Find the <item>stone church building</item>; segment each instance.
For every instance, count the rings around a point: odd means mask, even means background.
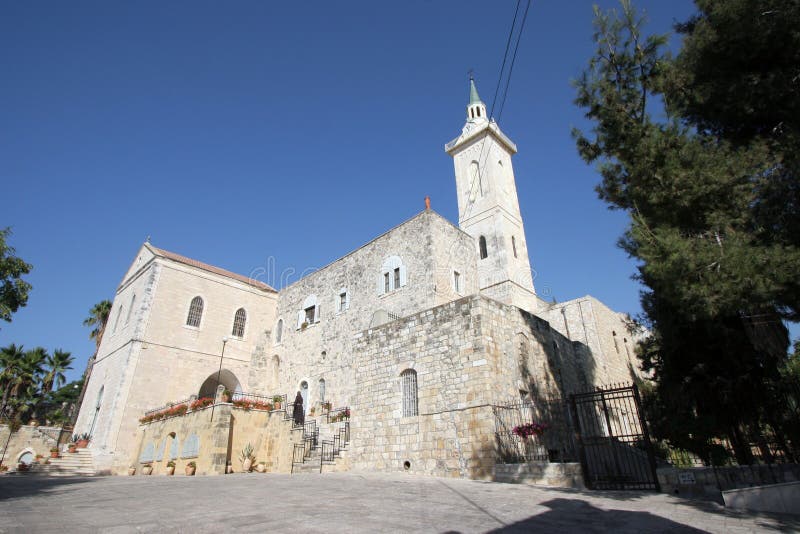
[[[459,218],[457,226],[427,207],[422,212],[315,272],[282,289],[144,243],[117,289],[108,325],[94,363],[75,431],[92,434],[91,449],[97,469],[120,473],[141,464],[196,459],[198,473],[220,473],[235,460],[243,443],[254,444],[256,461],[264,461],[270,471],[291,470],[292,425],[277,411],[241,410],[217,397],[219,383],[241,398],[303,395],[307,421],[319,416],[325,404],[349,409],[347,449],[337,469],[404,470],[432,475],[491,478],[495,461],[493,403],[583,391],[598,385],[630,380],[636,368],[628,319],[590,296],[554,305],[536,296],[525,233],[518,201],[512,159],[518,148],[490,117],[471,80],[467,119],[460,135],[444,147],[454,162]],[[156,422],[139,422],[146,411],[184,399],[216,396],[219,404]]]

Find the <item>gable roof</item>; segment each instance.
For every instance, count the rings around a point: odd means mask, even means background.
[[[208,264],[162,249],[156,247],[146,242],[145,245],[154,255],[161,257],[186,265],[239,281],[251,286],[265,291],[278,292],[267,284],[253,278],[242,275]]]

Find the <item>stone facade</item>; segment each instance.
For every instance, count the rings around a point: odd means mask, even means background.
[[[492,405],[499,402],[539,399],[581,391],[607,383],[628,381],[638,373],[633,358],[634,337],[627,319],[590,296],[560,304],[549,304],[536,296],[511,159],[517,148],[487,113],[473,85],[467,120],[461,135],[445,147],[454,160],[460,223],[458,227],[428,208],[330,264],[277,291],[257,281],[144,244],[117,290],[107,330],[97,355],[75,431],[93,433],[92,449],[97,467],[123,472],[168,441],[169,434],[198,436],[201,450],[197,452],[198,473],[220,473],[248,442],[255,446],[257,459],[268,463],[271,470],[286,471],[294,438],[271,413],[240,414],[223,403],[212,424],[200,410],[173,421],[138,425],[144,411],[192,396],[212,396],[219,382],[230,390],[265,396],[303,394],[305,411],[319,413],[323,401],[352,408],[351,441],[344,460],[331,469],[407,470],[415,473],[491,479],[495,477],[495,432]],[[240,310],[247,313],[243,331],[237,333],[234,318]],[[202,298],[202,314],[193,307],[194,300]]]

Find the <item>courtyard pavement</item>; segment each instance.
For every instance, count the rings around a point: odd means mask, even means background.
[[[714,503],[683,500],[669,495],[640,492],[595,492],[404,475],[350,473],[316,475],[240,474],[213,477],[157,476],[74,478],[52,478],[37,476],[0,476],[0,532],[211,532],[431,532],[435,533],[476,532],[607,532],[611,533],[672,532],[800,532],[800,517],[734,512]]]

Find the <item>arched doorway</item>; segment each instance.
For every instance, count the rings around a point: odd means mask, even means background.
[[[218,378],[218,373],[213,373],[204,381],[199,390],[198,395],[199,398],[208,397],[215,398],[217,386],[220,384],[233,393],[241,392],[242,390],[241,385],[237,377],[230,371],[226,369],[222,369],[219,373],[219,381]]]
[[[303,400],[304,414],[308,414],[309,408],[309,386],[307,381],[303,380],[300,385],[300,389],[301,395]]]

